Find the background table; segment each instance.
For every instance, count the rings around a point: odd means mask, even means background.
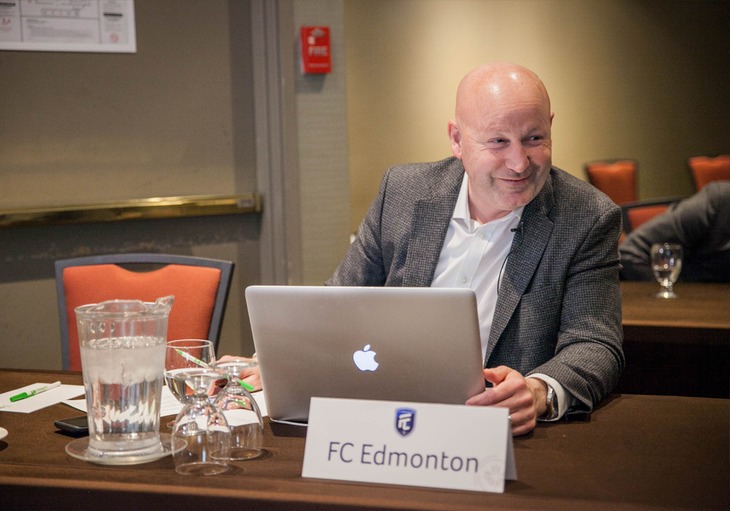
[[[497,510],[570,510],[727,509],[730,497],[729,462],[730,401],[717,399],[658,396],[616,395],[610,399],[586,421],[542,424],[529,436],[514,438],[518,480],[507,483],[504,495],[324,481],[301,478],[301,472],[305,438],[276,434],[267,422],[264,439],[267,455],[257,460],[237,463],[227,474],[207,478],[177,475],[170,457],[143,465],[115,467],[95,465],[69,457],[63,450],[70,439],[56,432],[53,420],[78,415],[78,411],[60,404],[29,414],[0,412],[0,425],[10,432],[0,444],[0,507],[4,509],[124,509],[224,510],[271,509],[301,510],[316,509]],[[65,383],[80,384],[79,374],[0,371],[0,392],[36,382],[60,379]]]
[[[677,299],[657,299],[653,295],[660,288],[656,282],[622,282],[624,349],[627,361],[624,373],[617,389],[618,392],[729,398],[730,394],[730,284],[691,283],[679,283],[675,285]]]

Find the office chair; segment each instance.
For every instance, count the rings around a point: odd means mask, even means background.
[[[700,156],[692,157],[688,159],[688,166],[690,170],[695,190],[698,191],[708,183],[712,181],[723,180],[730,180],[730,155],[720,155],[716,157]]]
[[[197,338],[211,340],[217,348],[234,266],[234,262],[188,256],[134,253],[101,255],[60,260],[55,262],[56,283],[62,346],[62,366],[64,370],[81,370],[81,365],[75,308],[82,305],[116,299],[137,299],[147,302],[153,302],[160,297],[170,295],[175,296],[168,323],[168,339]]]
[[[623,224],[623,231],[627,234],[634,230],[642,224],[667,211],[671,205],[681,200],[681,198],[663,198],[657,199],[639,201],[635,201],[621,205]]]
[[[590,183],[607,195],[618,205],[631,202],[636,201],[638,197],[638,188],[637,184],[638,174],[638,162],[632,159],[619,159],[615,160],[605,160],[589,162],[583,165]]]

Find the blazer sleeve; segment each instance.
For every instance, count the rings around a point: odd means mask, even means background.
[[[332,276],[327,280],[326,285],[345,286],[383,286],[387,276],[383,261],[383,253],[381,249],[381,223],[383,207],[390,171],[388,171],[381,181],[378,194],[370,206],[354,240],[351,244],[346,255],[337,268]]]
[[[566,271],[557,340],[554,357],[532,371],[546,374],[556,379],[577,399],[579,408],[591,410],[612,391],[617,384],[625,363],[623,350],[622,309],[617,244],[620,227],[620,209],[610,208],[598,217],[572,256]]]
[[[436,162],[399,165],[387,170],[381,182],[378,194],[370,207],[346,256],[326,284],[346,286],[429,286],[459,191],[464,172],[461,162],[452,157]]]

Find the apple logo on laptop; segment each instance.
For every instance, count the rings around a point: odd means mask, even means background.
[[[370,350],[371,346],[367,343],[362,350],[355,351],[353,355],[353,360],[358,369],[362,371],[375,371],[380,364],[375,360],[376,352]]]

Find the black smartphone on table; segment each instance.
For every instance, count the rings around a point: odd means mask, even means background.
[[[88,435],[88,417],[86,415],[55,421],[54,424],[58,429],[68,434],[79,436]]]

